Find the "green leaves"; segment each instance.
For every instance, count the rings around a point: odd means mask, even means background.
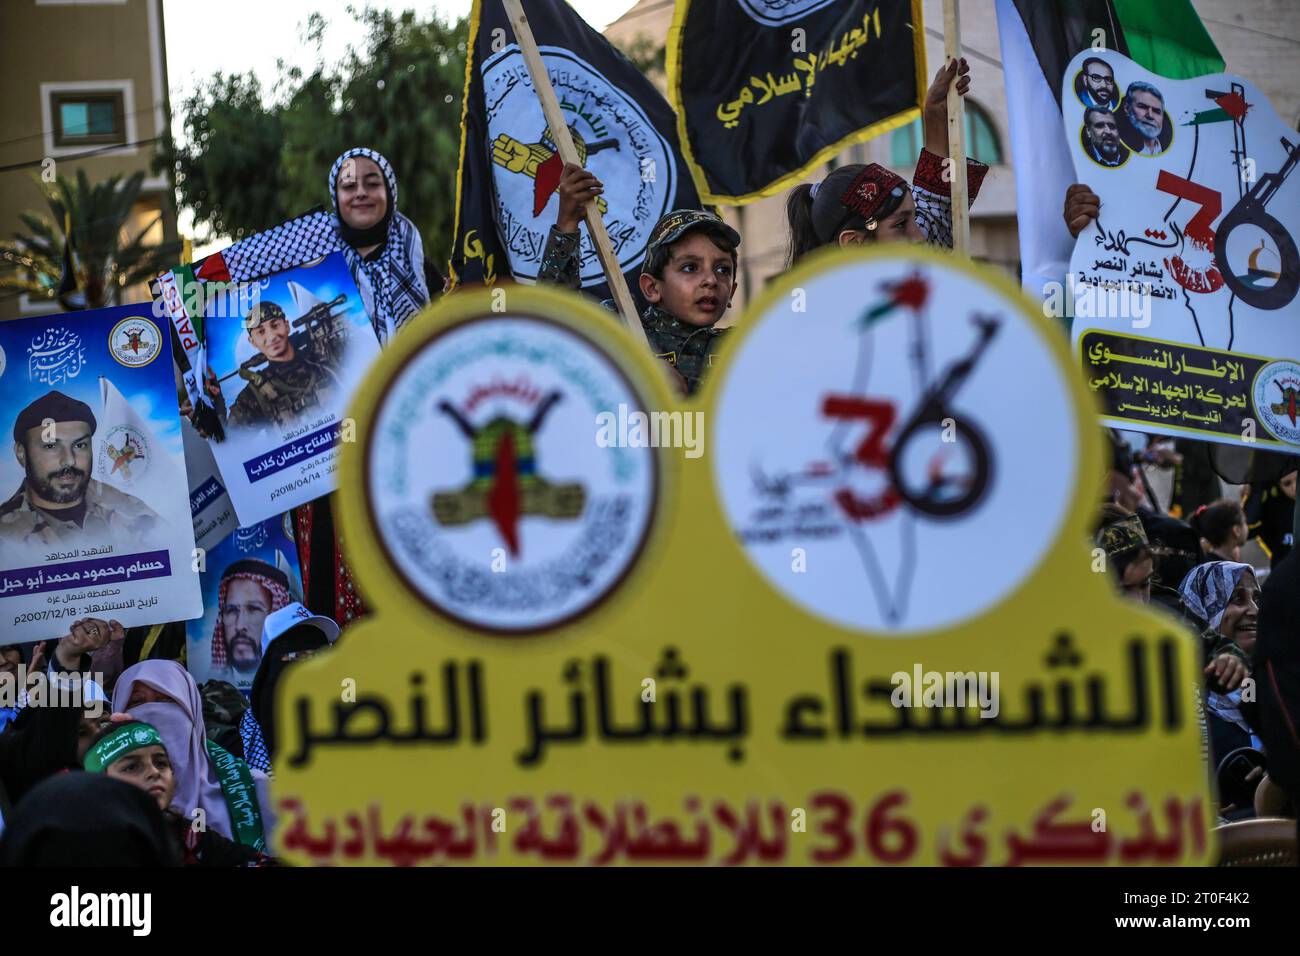
[[[187,143],[168,147],[182,204],[193,208],[195,219],[215,235],[238,236],[265,229],[316,206],[331,207],[326,182],[335,157],[349,146],[365,145],[381,151],[394,166],[399,183],[398,209],[415,223],[425,240],[426,254],[444,262],[450,250],[468,24],[464,18],[452,23],[438,17],[368,9],[351,12],[356,24],[331,25],[315,14],[306,23],[307,40],[316,44],[327,29],[347,29],[364,37],[337,64],[321,64],[310,73],[282,67],[271,98],[253,76],[214,75],[182,104]]]
[[[147,221],[133,221],[132,212],[140,196],[144,175],[141,171],[124,180],[120,175],[92,184],[81,169],[74,180],[60,176],[45,190],[49,216],[28,212],[18,217],[27,231],[15,233],[12,241],[0,242],[0,287],[53,298],[63,275],[66,221],[70,226],[77,291],[85,295],[85,303],[68,299],[61,301],[64,308],[96,308],[119,303],[121,289],[150,279],[171,264],[179,253],[179,243],[146,244],[145,238],[162,217]]]

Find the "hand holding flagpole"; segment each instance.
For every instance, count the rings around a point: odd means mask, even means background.
[[[552,137],[563,163],[582,164],[545,67],[520,0],[502,0],[539,99]],[[588,202],[585,208],[585,217],[590,237],[600,259],[614,300],[620,314],[630,331],[648,349],[649,345],[619,263],[596,203]]]
[[[948,153],[952,178],[951,191],[953,238],[954,252],[969,257],[969,236],[968,195],[965,145],[964,140],[964,106],[958,90],[959,77],[955,71],[947,93]],[[944,0],[944,27],[945,57],[947,64],[961,59],[961,48],[958,0]]]

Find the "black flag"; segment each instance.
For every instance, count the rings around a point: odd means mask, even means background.
[[[924,29],[918,0],[679,0],[667,50],[670,89],[687,158],[706,203],[740,204],[781,192],[806,177],[809,171],[852,143],[863,141],[917,119],[925,90]]]
[[[555,222],[559,201],[556,190],[563,167],[525,63],[500,0],[476,0],[472,8],[457,195],[457,213],[451,268],[456,283],[491,283],[501,279],[535,281],[550,228]],[[651,228],[663,214],[677,208],[698,208],[699,199],[678,148],[675,119],[668,103],[640,71],[561,0],[524,0],[524,9],[583,163],[605,184],[599,204],[615,252],[634,289]],[[582,229],[581,274],[584,290],[603,298],[609,295],[600,260]]]

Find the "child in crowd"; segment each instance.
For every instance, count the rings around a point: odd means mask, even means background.
[[[724,330],[716,326],[731,305],[737,285],[739,233],[714,214],[700,210],[676,210],[663,216],[651,231],[639,280],[639,290],[648,304],[640,319],[653,352],[676,369],[688,394],[697,392],[706,371],[711,366]],[[559,188],[560,212],[550,232],[538,280],[580,290],[579,243],[578,225],[585,205],[603,192],[603,185],[590,172],[574,164],[565,165]]]
[[[1221,499],[1197,509],[1188,522],[1199,536],[1201,547],[1207,559],[1240,562],[1241,549],[1249,539],[1249,533],[1246,516],[1242,505],[1237,501],[1230,499]]]
[[[849,164],[837,167],[818,182],[798,185],[787,196],[786,209],[789,226],[788,265],[792,267],[813,251],[827,247],[897,242],[953,248],[951,178],[947,136],[947,92],[955,82],[958,95],[965,96],[970,89],[969,66],[964,59],[951,61],[939,69],[927,94],[922,113],[924,144],[918,156],[910,186],[900,175],[878,164]],[[968,206],[974,203],[989,166],[968,157],[966,162]]]
[[[252,848],[233,841],[210,828],[193,826],[191,821],[172,807],[178,785],[168,751],[158,730],[151,725],[119,714],[93,741],[84,757],[83,766],[88,773],[102,773],[145,791],[163,812],[166,828],[181,853],[185,865],[206,866],[261,866],[274,864],[273,858]]]

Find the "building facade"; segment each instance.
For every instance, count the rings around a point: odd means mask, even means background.
[[[169,173],[155,174],[151,168],[170,118],[165,54],[162,0],[3,0],[0,36],[0,196],[0,232],[7,237],[23,229],[18,214],[29,211],[48,217],[43,190],[55,174],[71,178],[83,170],[92,184],[116,175],[145,174],[144,188],[126,227],[134,235],[147,230],[146,241],[157,242],[176,239],[175,198]],[[56,301],[0,290],[0,320],[61,310]],[[148,290],[142,286],[123,290],[121,302],[147,300]]]

